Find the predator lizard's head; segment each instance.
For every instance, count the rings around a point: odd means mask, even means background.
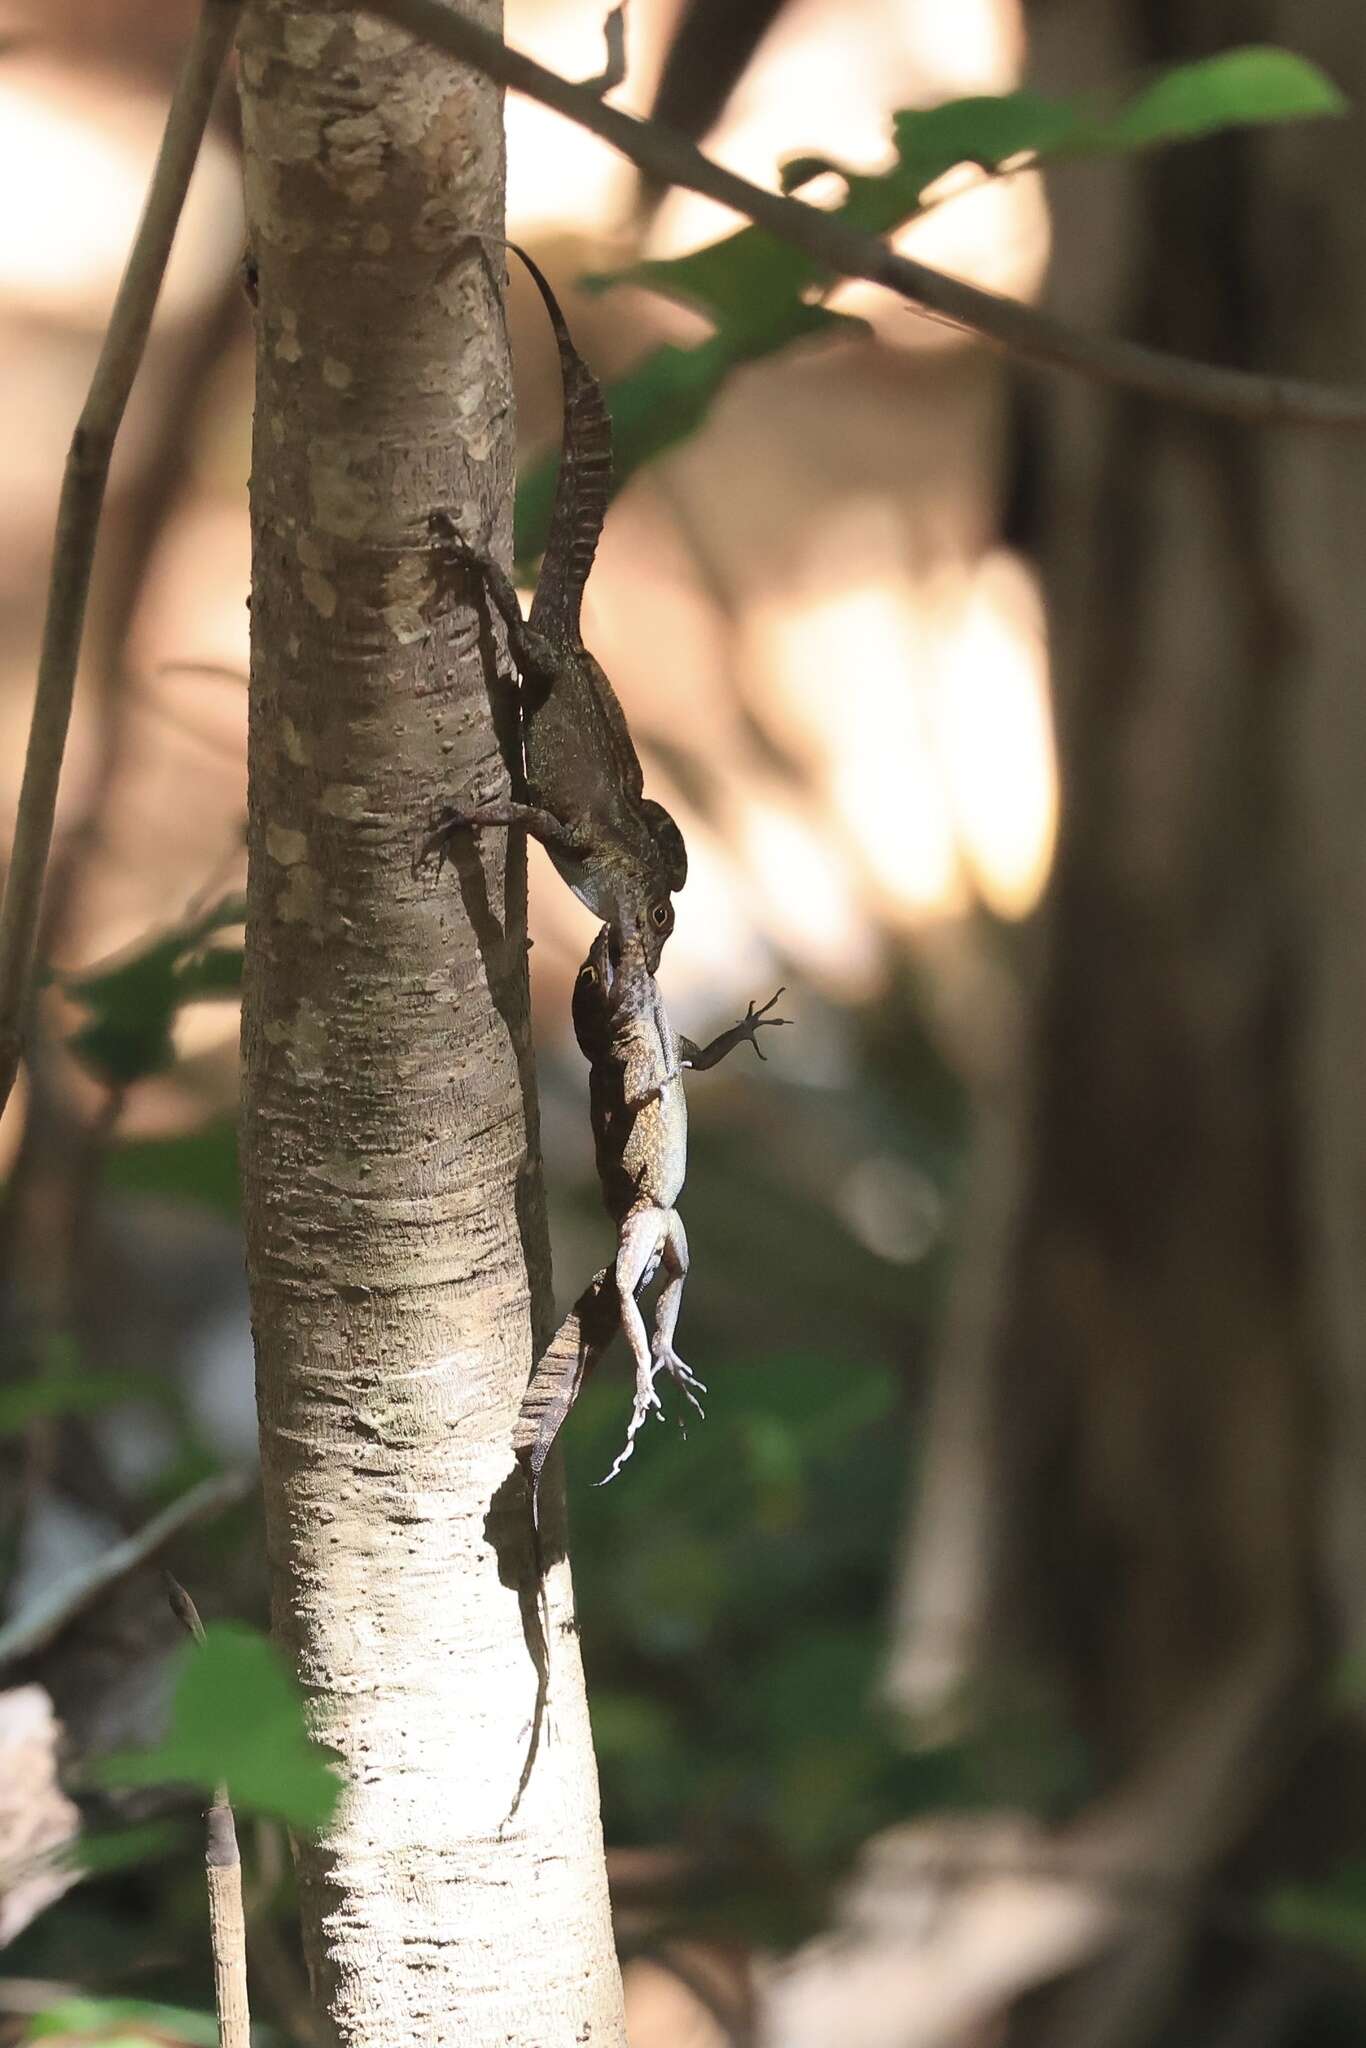
[[[682,834],[669,812],[655,800],[643,799],[640,806],[649,837],[651,854],[646,873],[644,912],[635,928],[647,973],[653,974],[658,967],[664,945],[674,928],[675,916],[672,896],[685,885],[687,873],[687,853]],[[616,919],[618,930],[629,935],[632,929],[627,918]],[[626,949],[631,949],[629,936]]]
[[[615,971],[622,952],[651,976],[657,970],[664,945],[675,927],[673,895],[686,879],[687,855],[679,828],[659,803],[640,799],[624,828],[618,835],[604,832],[587,856],[550,846],[551,859],[580,900],[618,935],[611,965]]]

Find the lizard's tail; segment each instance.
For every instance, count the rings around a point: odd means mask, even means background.
[[[613,487],[612,424],[599,382],[577,350],[557,299],[541,268],[521,246],[509,241],[503,244],[523,261],[545,304],[558,349],[563,386],[564,418],[561,455],[549,532],[549,543],[538,586],[537,625],[574,640],[579,638],[582,595],[593,564]]]

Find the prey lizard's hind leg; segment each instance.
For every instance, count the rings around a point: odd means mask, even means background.
[[[636,1436],[651,1410],[662,1413],[662,1404],[654,1386],[656,1368],[651,1353],[650,1340],[635,1296],[653,1275],[668,1237],[670,1212],[649,1204],[630,1211],[621,1222],[615,1271],[622,1328],[631,1349],[636,1367],[635,1396],[625,1444],[601,1485],[614,1478],[634,1450]]]
[[[661,1259],[667,1278],[657,1304],[652,1350],[655,1371],[664,1370],[674,1379],[700,1417],[705,1415],[696,1394],[706,1392],[706,1387],[676,1353],[672,1345],[689,1264],[687,1239],[683,1224],[676,1211],[670,1210]]]

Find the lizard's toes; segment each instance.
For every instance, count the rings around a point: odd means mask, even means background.
[[[444,817],[418,840],[413,859],[414,875],[434,854],[443,863],[454,824],[450,818]]]
[[[664,1362],[672,1377],[681,1387],[703,1393],[707,1392],[707,1387],[675,1353],[669,1352]]]
[[[706,1386],[677,1355],[671,1348],[661,1348],[658,1359],[659,1366],[668,1372],[699,1416],[704,1418],[704,1411],[697,1397],[698,1393],[706,1393]]]
[[[462,810],[453,809],[443,812],[421,841],[414,861],[414,873],[425,862],[435,856],[438,864],[438,872],[450,856],[452,839],[463,829],[472,829],[467,812]]]

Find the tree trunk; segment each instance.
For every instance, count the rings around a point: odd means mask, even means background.
[[[334,1825],[298,1850],[306,1950],[329,2036],[351,2044],[610,2044],[624,2041],[592,1755],[567,1564],[560,1557],[538,1610],[527,1497],[511,1453],[512,1428],[533,1353],[550,1320],[549,1267],[527,1002],[524,851],[492,832],[442,876],[411,874],[412,850],[441,799],[507,787],[490,712],[501,690],[478,614],[434,596],[426,546],[428,514],[443,507],[506,553],[514,439],[499,262],[459,239],[465,226],[502,227],[501,97],[483,81],[363,14],[261,0],[247,10],[240,43],[250,251],[259,297],[254,453],[249,915],[244,1013],[243,1169],[274,1619],[308,1693],[317,1734],[339,1752],[345,1791]]]

